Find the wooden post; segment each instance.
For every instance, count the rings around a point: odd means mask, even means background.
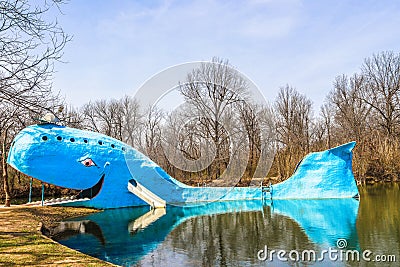
[[[6,144],[8,131],[8,127],[4,130],[2,138],[1,154],[2,159],[2,170],[3,186],[5,194],[5,207],[10,207],[11,203],[11,199],[9,186],[8,179],[8,173],[6,159],[7,155],[6,154]]]

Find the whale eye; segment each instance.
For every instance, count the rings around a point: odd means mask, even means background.
[[[94,161],[90,158],[88,158],[80,162],[85,166],[88,167],[94,166],[97,166]]]

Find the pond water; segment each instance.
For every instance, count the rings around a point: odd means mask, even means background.
[[[119,265],[132,266],[297,266],[398,266],[400,261],[400,200],[399,183],[360,187],[361,201],[353,199],[319,200],[276,200],[272,202],[253,201],[233,202],[216,202],[206,205],[191,207],[170,207],[151,211],[148,207],[115,209],[63,222],[54,231],[54,239],[67,246],[93,256]]]

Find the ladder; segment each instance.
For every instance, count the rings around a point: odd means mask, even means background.
[[[273,188],[271,182],[269,182],[269,184],[265,186],[261,183],[262,199],[267,199],[267,195],[269,192],[269,196],[268,199],[272,199]]]

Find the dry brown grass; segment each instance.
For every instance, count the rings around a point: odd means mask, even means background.
[[[0,208],[0,266],[96,266],[116,266],[65,247],[41,234],[40,227],[42,223],[47,227],[51,227],[56,222],[66,218],[84,215],[90,213],[96,212],[96,210],[80,208],[52,207],[23,207],[18,206],[9,208]]]

